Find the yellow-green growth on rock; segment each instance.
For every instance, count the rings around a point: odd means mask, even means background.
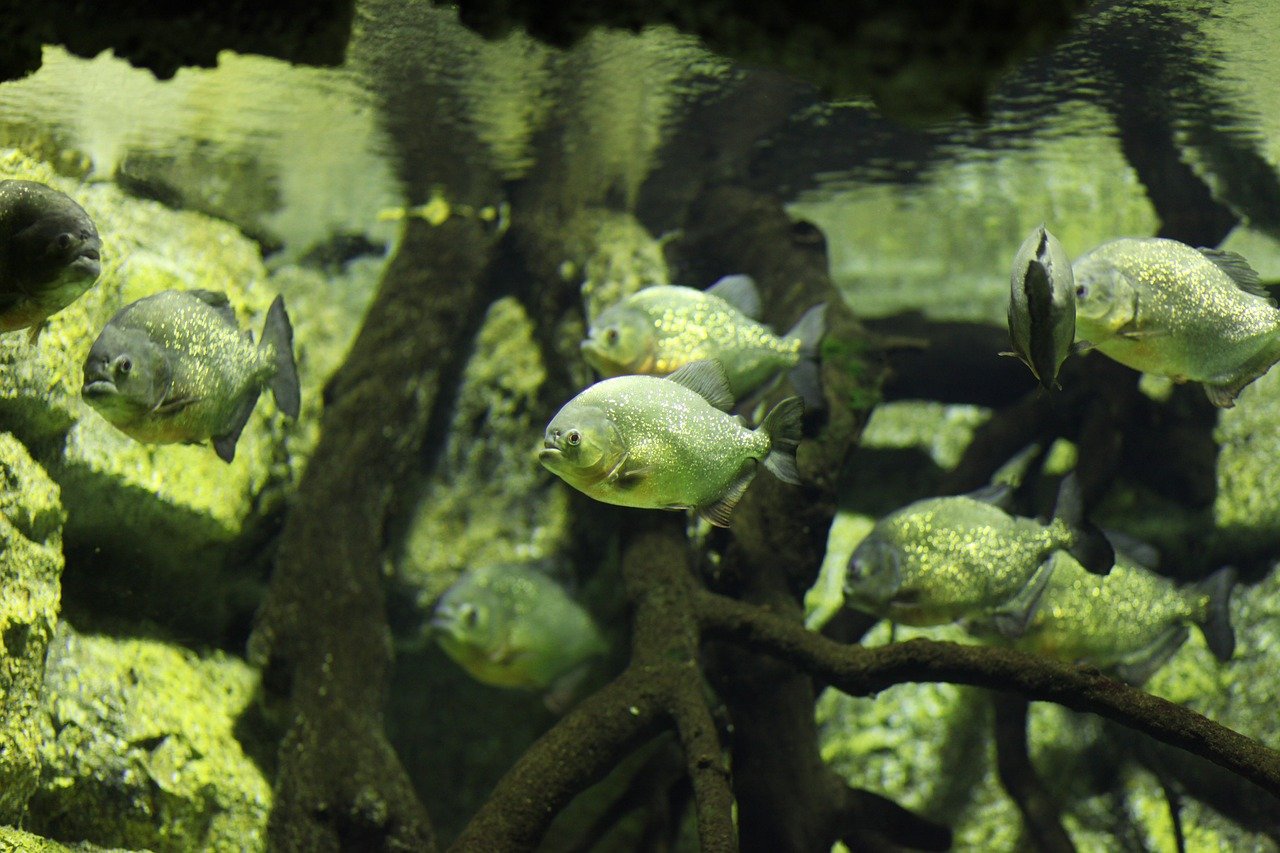
[[[131,853],[120,848],[106,848],[85,842],[68,845],[8,826],[0,826],[0,850],[18,853]]]
[[[61,549],[62,527],[65,518],[57,487],[11,434],[0,433],[0,662],[0,824],[19,822],[41,776],[39,750],[43,716],[40,700],[46,651],[58,619],[63,558]]]
[[[45,706],[52,726],[41,749],[44,766],[40,787],[32,798],[28,829],[54,837],[86,839],[98,844],[166,851],[221,850],[254,851],[265,849],[265,828],[272,801],[270,784],[236,739],[235,726],[256,692],[257,672],[239,659],[219,652],[206,656],[160,642],[76,634],[64,624],[51,644],[45,679]]]
[[[432,601],[467,568],[485,564],[519,562],[555,554],[566,532],[567,496],[535,460],[542,433],[542,422],[534,420],[538,391],[547,378],[530,319],[516,299],[504,298],[492,304],[476,339],[475,351],[466,366],[447,441],[441,450],[437,469],[426,485],[408,534],[398,574],[408,585],[422,591],[423,601]]]

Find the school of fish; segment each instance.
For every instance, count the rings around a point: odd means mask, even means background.
[[[762,323],[760,293],[751,277],[733,274],[703,290],[667,284],[645,288],[608,307],[591,321],[580,353],[602,377],[565,403],[546,427],[538,462],[570,486],[599,501],[631,508],[688,511],[724,528],[761,467],[786,484],[802,483],[796,461],[806,400],[821,400],[816,365],[826,306],[814,305],[782,336]],[[1140,684],[1181,645],[1195,624],[1218,659],[1229,660],[1236,644],[1226,609],[1236,573],[1228,567],[1199,584],[1181,588],[1121,552],[1083,516],[1073,477],[1064,479],[1053,518],[1045,521],[1011,513],[1007,488],[994,486],[969,495],[922,498],[882,518],[849,558],[844,583],[845,605],[907,625],[936,625],[960,621],[985,641],[1107,669]],[[1090,348],[1134,369],[1202,385],[1214,406],[1231,407],[1242,390],[1280,359],[1280,312],[1242,256],[1158,238],[1112,239],[1070,262],[1064,246],[1041,223],[1015,252],[1007,315],[1012,350],[1046,391],[1057,390],[1061,366],[1073,354]],[[82,398],[123,434],[143,443],[209,443],[227,463],[262,390],[270,390],[281,413],[296,419],[301,399],[290,322],[280,296],[270,305],[259,343],[243,330],[226,295],[201,289],[155,293],[125,306],[103,327],[84,360]],[[468,571],[438,600],[431,628],[445,652],[478,680],[495,686],[550,691],[608,648],[590,613],[543,572],[525,566],[495,565]],[[102,271],[98,230],[84,209],[68,196],[41,183],[0,180],[0,332],[28,330],[32,342],[51,317],[90,288]],[[754,428],[734,412],[735,400],[766,392],[786,376],[800,394],[779,400]]]

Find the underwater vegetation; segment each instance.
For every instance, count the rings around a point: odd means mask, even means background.
[[[723,851],[1276,849],[1280,842],[1277,612],[1280,608],[1280,386],[1266,281],[1280,273],[1270,210],[1280,106],[1246,100],[1213,56],[1169,47],[1222,38],[1216,16],[1180,16],[1174,3],[1100,4],[1069,40],[986,91],[987,65],[928,96],[928,82],[1005,31],[1054,32],[1069,3],[1048,3],[1036,27],[1013,20],[967,42],[951,27],[892,62],[855,57],[881,109],[821,101],[810,87],[758,68],[738,68],[672,28],[576,31],[558,8],[544,26],[568,28],[557,48],[517,31],[486,41],[462,23],[504,30],[480,11],[371,0],[360,5],[345,67],[326,76],[240,57],[210,75],[119,85],[162,119],[137,133],[48,135],[28,147],[0,121],[0,177],[37,183],[70,199],[96,226],[97,277],[41,320],[0,337],[0,845],[18,849]],[[870,16],[890,54],[929,15]],[[128,70],[50,54],[45,67],[74,81]],[[805,23],[789,30],[789,50],[810,60],[832,41]],[[959,108],[975,113],[925,130],[893,126],[881,112],[920,118]],[[1192,82],[1193,98],[1168,98],[1167,80]],[[1027,44],[1019,39],[988,59],[998,65]],[[1243,114],[1266,132],[1233,132]],[[338,134],[352,114],[365,134]]]

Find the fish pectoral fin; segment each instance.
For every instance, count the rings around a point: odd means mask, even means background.
[[[640,466],[629,465],[629,456],[625,454],[604,478],[603,482],[624,489],[633,488],[643,482],[653,469],[652,465]]]
[[[28,335],[28,344],[34,346],[37,342],[41,333],[48,325],[48,320],[42,320],[42,321],[32,326]]]
[[[175,398],[164,398],[151,410],[153,414],[168,415],[174,414],[184,409],[191,404],[198,402],[199,398],[193,397],[177,397]]]
[[[1166,330],[1141,329],[1132,321],[1116,330],[1116,336],[1132,341],[1138,341],[1165,336],[1169,334]]]
[[[1226,386],[1205,384],[1203,387],[1210,402],[1217,408],[1230,408],[1234,407],[1238,389]]]

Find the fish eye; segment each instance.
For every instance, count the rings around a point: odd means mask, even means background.
[[[479,611],[474,605],[468,604],[464,604],[459,609],[459,614],[463,622],[468,628],[475,628],[479,621]]]
[[[610,327],[605,331],[604,338],[607,345],[616,345],[620,338],[620,333],[616,327]]]
[[[1082,298],[1086,296],[1088,292],[1088,287],[1083,284],[1077,284],[1075,291],[1077,298]]]
[[[123,375],[128,375],[132,368],[132,363],[130,358],[126,356],[122,356],[117,363],[117,370]]]
[[[576,446],[580,444],[581,438],[581,433],[575,429],[569,431],[565,436],[566,442],[571,446]]]
[[[73,241],[72,235],[64,232],[59,234],[56,239],[56,243],[59,249],[68,249],[71,245]]]

